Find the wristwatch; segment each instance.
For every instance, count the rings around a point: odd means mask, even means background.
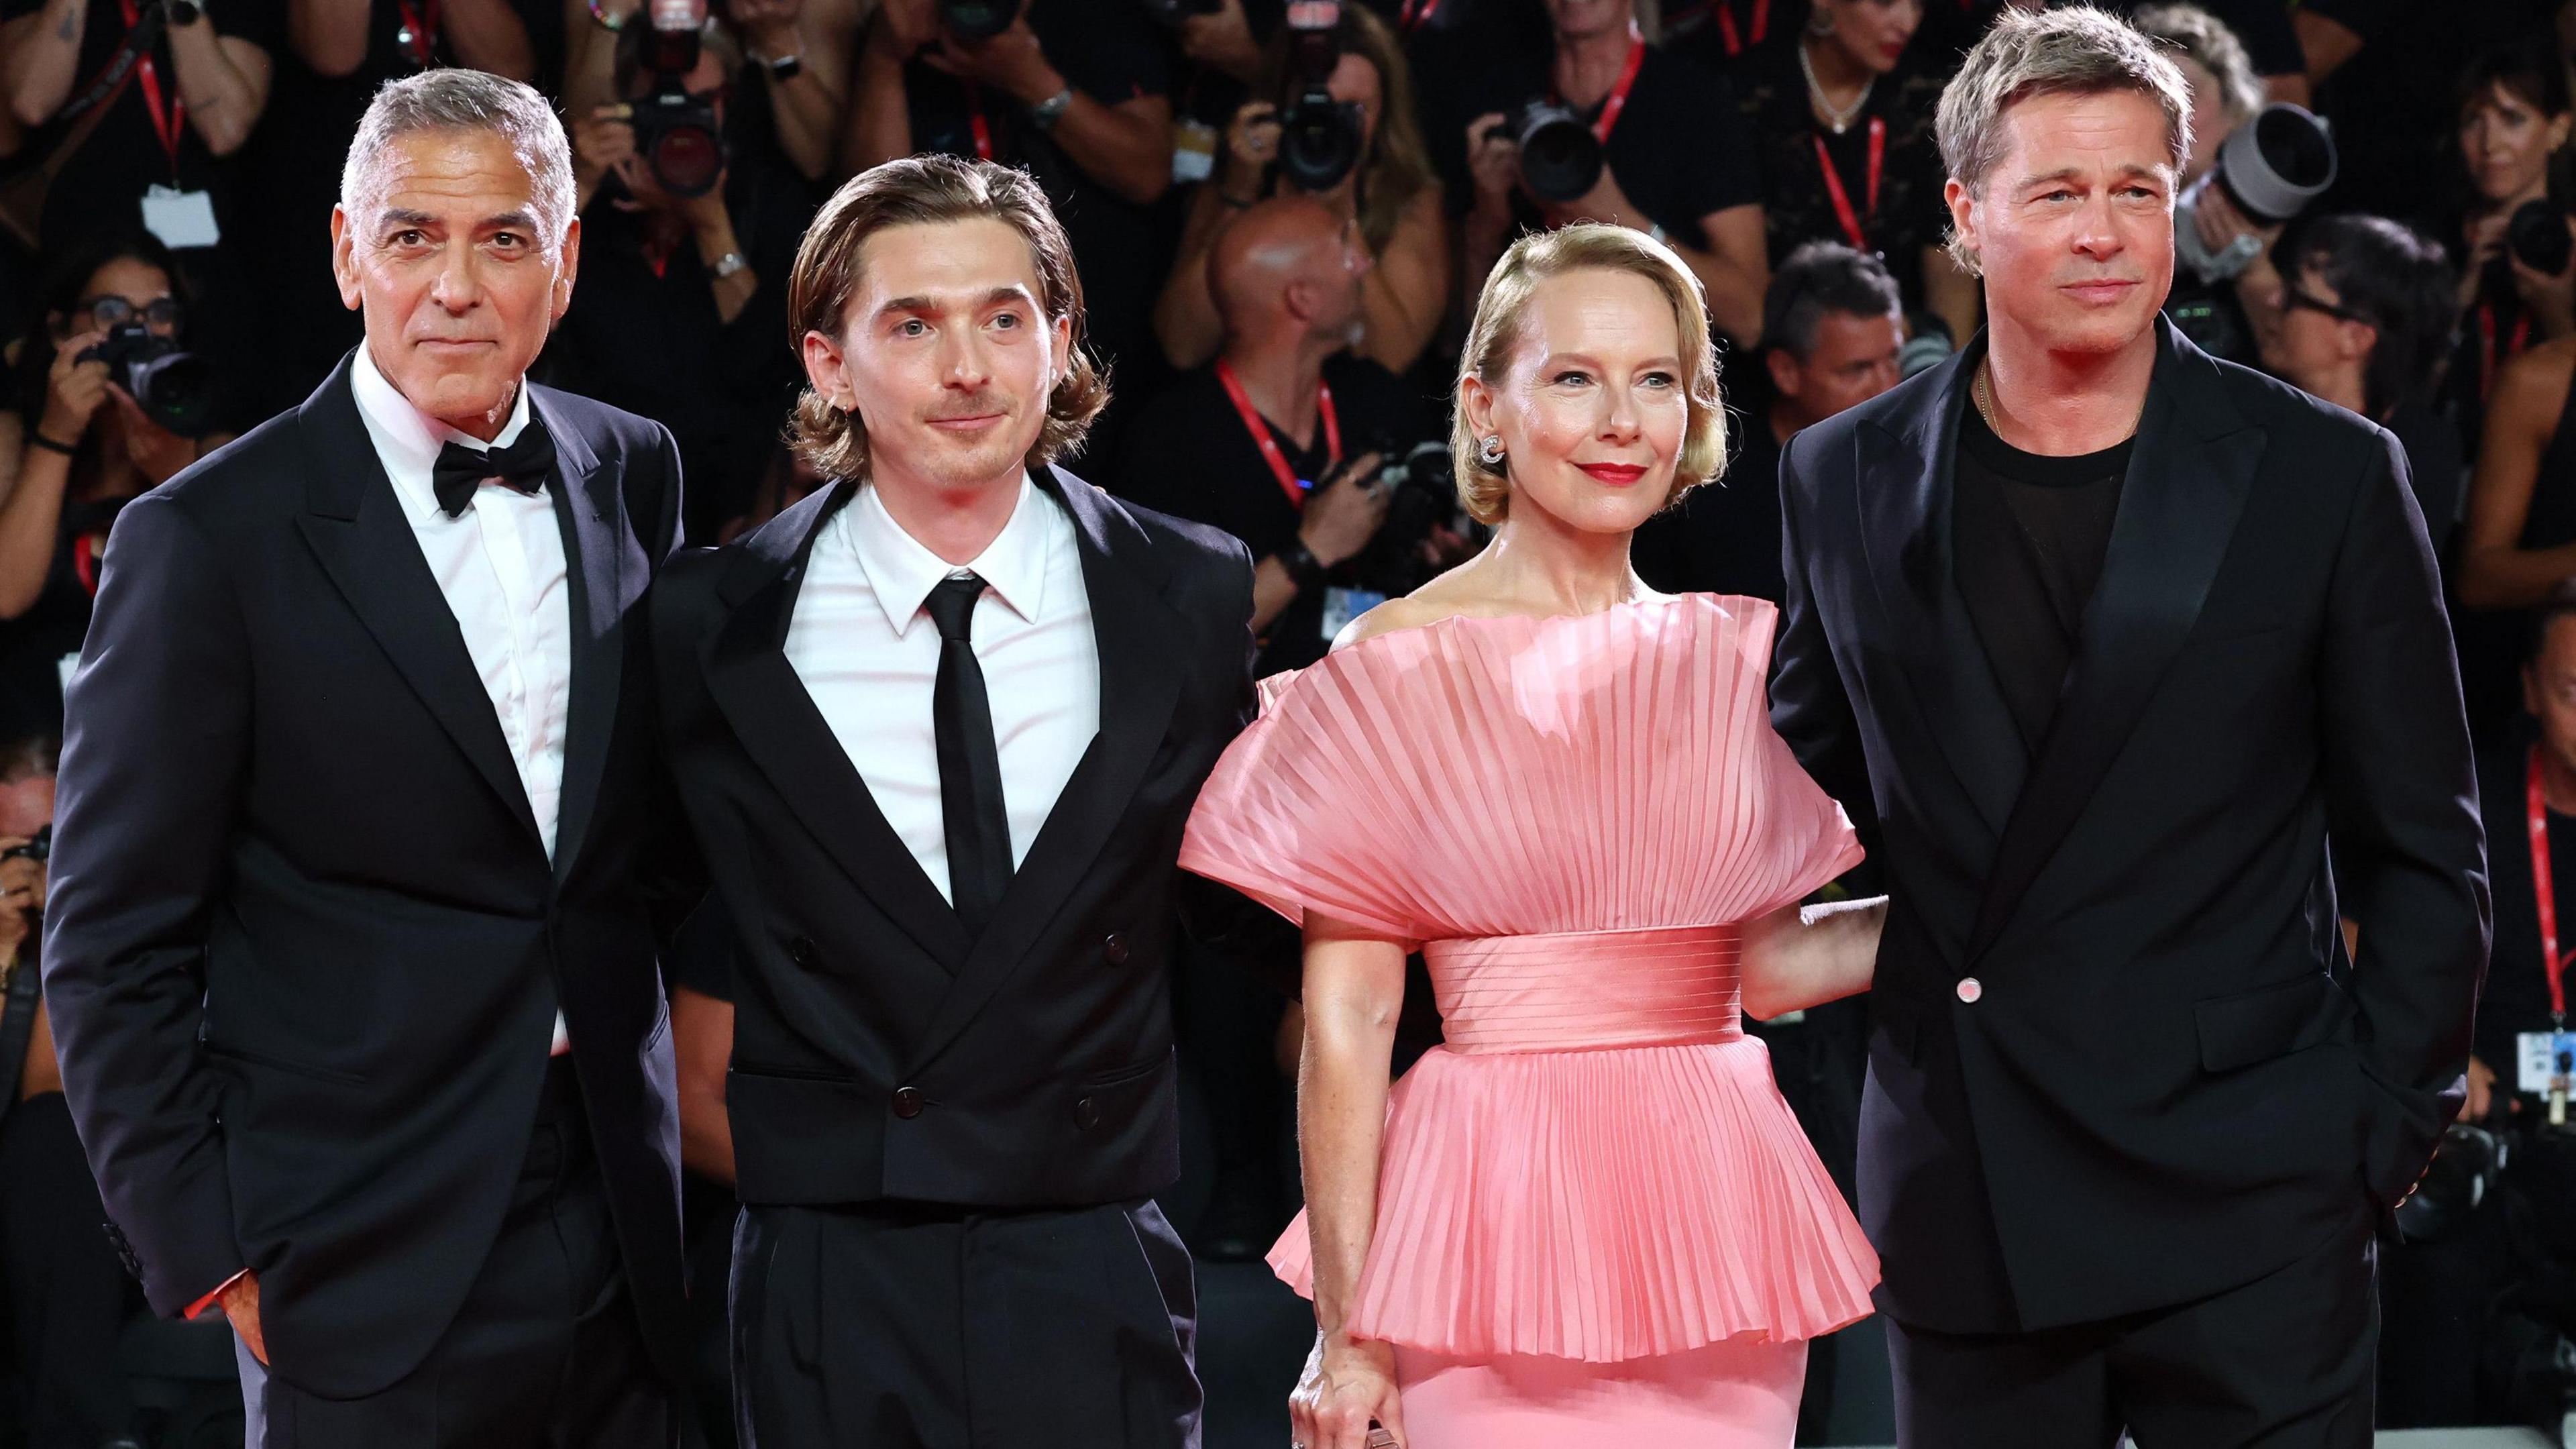
[[[1279,550],[1276,556],[1300,594],[1307,593],[1326,581],[1328,569],[1311,551],[1301,537],[1292,537],[1288,544]]]
[[[712,277],[717,280],[727,279],[750,268],[747,260],[739,251],[728,251],[714,261],[710,270]]]
[[[202,7],[193,0],[167,0],[166,7],[167,23],[174,28],[183,28],[197,23],[203,16]]]
[[[802,72],[801,55],[792,53],[773,57],[751,57],[766,69],[773,80],[782,83],[793,79]]]
[[[1049,131],[1071,107],[1074,97],[1073,89],[1068,85],[1051,96],[1028,107],[1027,113],[1033,125],[1040,131]]]

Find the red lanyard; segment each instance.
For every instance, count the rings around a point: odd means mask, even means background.
[[[1880,194],[1886,134],[1885,120],[1880,117],[1871,117],[1869,124],[1864,208],[1857,214],[1823,136],[1811,135],[1827,194],[1841,227],[1853,247],[1864,252],[1872,250],[1866,236],[1865,222],[1874,217]]]
[[[990,161],[994,160],[994,148],[990,128],[981,105],[980,87],[971,80],[964,83],[969,110],[969,122],[974,145],[979,160]]]
[[[2528,826],[2537,911],[2553,1023],[2564,1028],[2566,1003],[2563,975],[2571,957],[2560,954],[2540,745],[2532,746],[2527,771]]]
[[[179,148],[185,113],[185,100],[173,94],[166,109],[155,63],[147,52],[138,60],[136,68],[153,129],[169,158],[173,181],[177,181]],[[140,16],[134,0],[120,0],[123,19],[129,32],[140,22]]]
[[[98,547],[93,535],[83,534],[74,539],[72,547],[72,559],[77,580],[91,597],[96,597],[99,585]]]
[[[1606,144],[1628,99],[1641,67],[1646,48],[1642,35],[1633,21],[1630,28],[1630,47],[1621,75],[1604,101],[1602,111],[1592,126],[1597,141]],[[1552,96],[1559,104],[1563,103],[1562,95],[1552,87]]]
[[[395,0],[403,24],[397,37],[414,65],[425,68],[431,65],[439,16],[439,0],[426,0],[423,9],[417,13],[407,0]]]
[[[2481,340],[2479,397],[2483,399],[2492,395],[2494,376],[2500,361],[2498,354],[2494,311],[2492,303],[2480,303],[2477,312]],[[2517,318],[2503,356],[2509,358],[2520,354],[2529,342],[2530,318],[2527,313]]]
[[[1770,0],[1755,0],[1749,27],[1749,42],[1739,30],[1733,15],[1732,0],[1716,0],[1716,16],[1726,54],[1730,58],[1740,56],[1748,45],[1759,45],[1765,40]]]
[[[1215,366],[1215,373],[1247,430],[1292,505],[1301,509],[1306,498],[1305,488],[1289,464],[1269,426],[1253,406],[1241,382],[1229,364],[1220,359]],[[1325,436],[1329,461],[1334,464],[1342,462],[1342,443],[1329,385],[1318,379],[1317,404]]]

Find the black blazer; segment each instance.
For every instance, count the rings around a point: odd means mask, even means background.
[[[2457,1107],[2490,918],[2483,841],[2455,666],[2433,561],[2396,443],[2384,430],[2246,369],[2213,360],[2161,322],[2159,354],[2099,583],[2049,737],[2028,755],[1953,581],[1950,506],[1956,429],[1982,346],[1793,438],[1782,467],[1788,600],[1774,686],[1774,724],[1871,835],[1894,897],[1877,971],[1859,1166],[1860,1215],[1885,1259],[1880,1305],[1907,1323],[1957,1332],[2041,1328],[2173,1304],[2254,1280],[2347,1224],[2363,1192],[2385,1207],[2407,1191]],[[2344,956],[2338,910],[2360,922],[2358,966]]]
[[[1034,479],[1074,520],[1100,660],[1100,726],[982,936],[973,939],[888,823],[787,659],[783,644],[816,533],[856,491],[848,481],[824,488],[728,548],[675,559],[653,602],[666,735],[683,796],[736,934],[734,1047],[728,1092],[741,1199],[752,1204],[832,1204],[889,1198],[999,1207],[1088,1205],[1152,1194],[1178,1174],[1176,1083],[1168,1005],[1179,841],[1193,800],[1220,753],[1251,716],[1251,563],[1241,543],[1222,533],[1122,503],[1068,473],[1037,468]]]
[[[69,694],[44,978],[70,1103],[124,1251],[157,1311],[177,1312],[246,1266],[256,1270],[273,1372],[308,1391],[343,1398],[382,1389],[418,1364],[455,1315],[495,1236],[530,1139],[556,1009],[565,1016],[636,1304],[661,1363],[676,1370],[684,1356],[674,1069],[656,966],[657,938],[694,869],[658,762],[647,647],[629,622],[677,534],[681,492],[675,446],[659,425],[544,387],[530,394],[560,456],[551,492],[565,536],[574,639],[557,850],[551,866],[492,706],[356,409],[345,362],[314,395],[130,505],[116,525],[83,661]]]

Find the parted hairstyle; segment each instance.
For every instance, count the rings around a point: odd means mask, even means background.
[[[1638,275],[1653,283],[1670,303],[1677,328],[1687,407],[1684,437],[1667,506],[1720,471],[1726,452],[1726,431],[1708,315],[1700,280],[1666,244],[1625,226],[1580,223],[1521,237],[1503,255],[1483,285],[1460,362],[1460,382],[1471,376],[1498,391],[1525,331],[1525,314],[1539,287],[1550,279],[1580,270],[1597,269]],[[1451,445],[1456,486],[1463,508],[1478,522],[1495,526],[1507,515],[1509,499],[1508,457],[1497,466],[1484,462],[1463,404],[1454,407]]]
[[[2124,19],[2085,4],[2035,12],[2007,7],[1972,48],[1942,94],[1936,112],[1938,141],[1949,177],[1979,199],[2007,147],[2003,119],[2013,104],[2042,95],[2090,95],[2123,90],[2143,95],[2158,106],[2167,122],[2169,159],[2178,177],[2191,153],[2191,106],[2187,80],[2159,44]],[[1981,275],[1980,261],[1953,228],[1947,244],[1951,256],[1973,275]]]
[[[984,161],[928,153],[883,163],[847,181],[822,208],[800,244],[787,289],[790,343],[801,352],[807,332],[844,340],[847,310],[859,289],[863,245],[871,235],[891,227],[992,218],[1012,227],[1030,247],[1039,285],[1039,303],[1049,321],[1071,319],[1071,341],[1048,400],[1047,417],[1027,458],[1032,466],[1051,464],[1075,450],[1109,397],[1109,381],[1084,348],[1084,295],[1067,238],[1037,182],[1021,171]],[[839,409],[809,386],[801,392],[789,424],[788,441],[811,466],[828,478],[864,479],[869,449],[864,424],[856,411]]]

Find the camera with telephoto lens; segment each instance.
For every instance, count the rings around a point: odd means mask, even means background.
[[[2228,283],[2243,273],[2263,248],[2261,239],[2246,233],[2213,254],[2201,240],[2195,220],[2201,197],[2214,185],[2257,227],[2275,226],[2295,218],[2332,186],[2338,172],[2338,152],[2326,122],[2300,106],[2275,101],[2221,141],[2215,162],[2207,173],[2178,199],[2175,210],[2177,261],[2207,284]]]
[[[156,334],[139,319],[110,328],[102,340],[80,354],[76,362],[103,361],[112,377],[130,395],[153,422],[176,436],[202,437],[213,426],[213,379],[205,363],[173,339]]]
[[[1341,184],[1358,164],[1363,147],[1362,111],[1356,103],[1336,100],[1328,86],[1342,56],[1340,0],[1291,0],[1286,15],[1289,55],[1289,93],[1280,112],[1279,171],[1294,187],[1307,192],[1327,191]]]
[[[1604,165],[1603,149],[1591,126],[1577,112],[1559,102],[1540,98],[1525,102],[1508,115],[1503,129],[1519,145],[1522,180],[1531,194],[1548,203],[1571,203],[1589,193],[1598,181]]]
[[[1218,13],[1222,8],[1222,0],[1139,0],[1149,16],[1160,24],[1177,28],[1188,16]]]
[[[686,82],[701,58],[702,34],[697,26],[685,23],[666,27],[657,14],[655,26],[643,38],[642,64],[652,77],[651,91],[629,107],[636,148],[659,187],[674,196],[687,198],[705,195],[717,185],[725,166],[723,135],[713,101],[691,95]]]
[[[1394,597],[1412,592],[1441,570],[1423,558],[1421,546],[1441,527],[1470,538],[1482,527],[1467,516],[1457,494],[1451,453],[1445,441],[1423,441],[1409,446],[1394,437],[1380,437],[1368,446],[1383,459],[1370,486],[1388,497],[1388,508],[1374,536],[1353,562],[1353,576],[1368,590]]]
[[[2533,200],[2517,208],[2507,223],[2507,248],[2515,259],[2537,272],[2554,277],[2567,273],[2571,259],[2576,259],[2576,237],[2571,237],[2565,215],[2548,200]]]
[[[985,40],[999,35],[1013,24],[1019,13],[1021,0],[938,0],[937,12],[943,27],[958,39],[969,41]]]

